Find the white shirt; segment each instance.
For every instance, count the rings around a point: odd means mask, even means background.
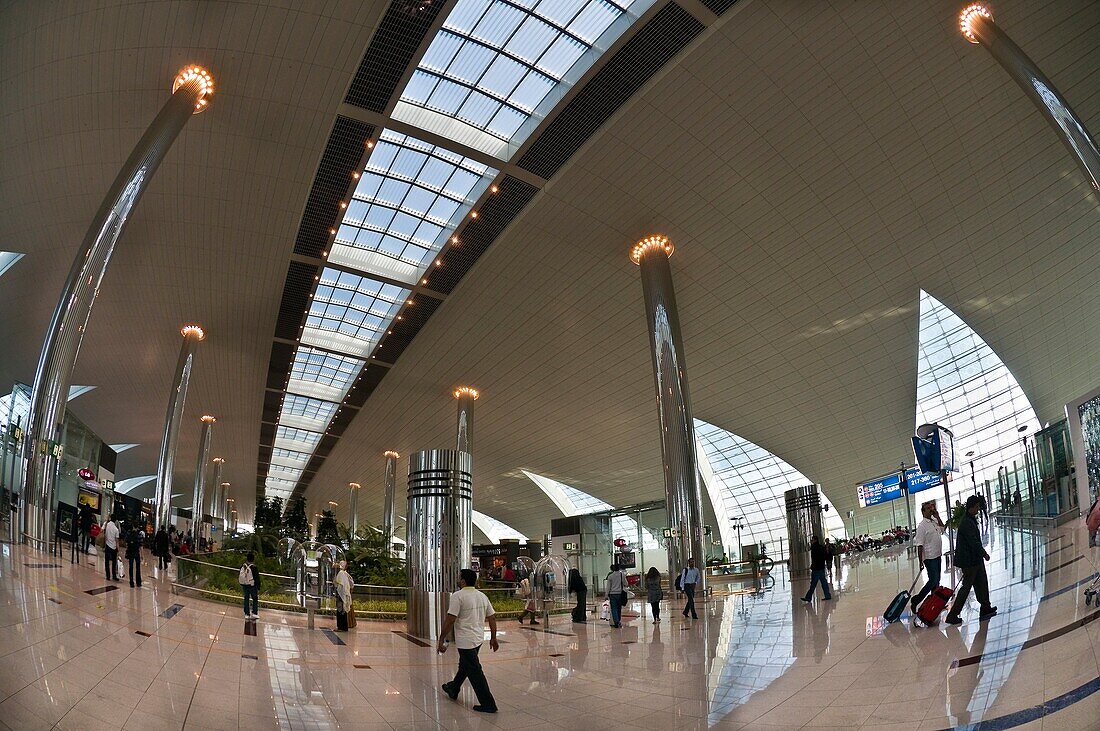
[[[689,567],[683,569],[681,576],[681,585],[692,584],[698,584],[700,579],[700,573],[698,569],[699,568]]]
[[[353,592],[354,582],[349,573],[345,570],[341,569],[337,574],[333,580],[338,596],[345,606],[345,610],[351,606]]]
[[[923,555],[925,560],[935,559],[940,557],[942,553],[942,529],[933,521],[929,518],[925,518],[919,523],[915,535],[915,543],[923,549]]]
[[[105,525],[105,545],[113,550],[117,550],[118,546],[118,540],[120,533],[118,526],[112,519]]]
[[[447,614],[457,617],[454,628],[456,646],[460,649],[475,649],[483,643],[486,617],[493,616],[495,612],[487,596],[474,587],[464,587],[458,591],[451,594]]]

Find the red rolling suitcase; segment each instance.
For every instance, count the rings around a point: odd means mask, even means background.
[[[916,613],[917,617],[924,625],[929,627],[937,623],[940,615],[954,595],[954,589],[942,585],[935,588],[918,607]]]

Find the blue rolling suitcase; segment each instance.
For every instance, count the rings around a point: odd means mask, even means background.
[[[912,591],[920,577],[919,571],[909,590],[904,590],[897,594],[884,612],[883,617],[889,624],[899,620],[906,606],[910,599]]]

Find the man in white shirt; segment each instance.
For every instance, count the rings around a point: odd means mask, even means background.
[[[474,711],[485,713],[497,713],[497,707],[487,682],[478,656],[484,637],[484,628],[487,619],[490,629],[490,646],[494,653],[499,647],[496,635],[497,629],[494,609],[486,595],[475,588],[477,573],[470,569],[461,569],[459,581],[460,590],[451,594],[447,615],[436,649],[441,655],[447,651],[446,639],[453,629],[459,656],[459,668],[452,682],[443,684],[442,688],[452,700],[456,699],[465,680],[469,678],[479,703],[473,707]]]
[[[927,573],[927,582],[911,600],[911,607],[914,613],[922,600],[934,589],[939,585],[941,570],[942,540],[944,525],[938,514],[934,500],[923,503],[921,510],[923,518],[916,530],[914,541],[917,547],[918,558],[922,563]]]
[[[112,516],[108,521],[104,528],[105,540],[105,571],[106,579],[112,581],[118,581],[117,568],[117,559],[118,541],[120,533],[120,529]]]
[[[687,617],[690,611],[692,619],[698,619],[694,602],[695,590],[701,578],[700,571],[695,566],[695,558],[689,558],[687,567],[682,570],[681,577],[681,587],[687,598],[687,602],[683,611],[683,616]]]

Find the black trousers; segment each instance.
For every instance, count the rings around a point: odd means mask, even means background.
[[[585,622],[586,620],[587,607],[586,598],[587,592],[575,592],[576,600],[576,604],[571,613],[571,618],[573,622]]]
[[[660,601],[654,601],[650,602],[652,614],[654,620],[658,620],[660,617]]]
[[[141,556],[136,557],[128,557],[128,567],[130,583],[131,587],[135,585],[140,586],[142,585],[141,569]]]
[[[693,583],[685,583],[683,586],[683,590],[687,598],[687,602],[683,611],[683,615],[687,617],[689,612],[693,618],[698,618],[697,615],[695,605],[695,589],[696,585]]]
[[[169,567],[171,558],[170,556],[170,552],[166,549],[164,553],[158,556],[158,569],[166,569]]]
[[[80,550],[87,555],[91,542],[91,538],[90,533],[86,530],[81,529],[81,546]]]
[[[117,570],[117,548],[112,548],[105,545],[104,552],[104,559],[105,575],[108,580],[118,581]]]
[[[948,614],[948,618],[959,618],[962,610],[966,603],[972,587],[979,603],[981,612],[987,612],[991,607],[989,595],[988,579],[984,562],[971,567],[960,567],[963,577],[956,596]]]
[[[478,656],[481,645],[477,647],[469,649],[458,648],[459,658],[459,665],[458,670],[451,684],[456,694],[464,683],[468,678],[473,688],[479,705],[491,708],[496,708],[495,700],[491,692]]]

